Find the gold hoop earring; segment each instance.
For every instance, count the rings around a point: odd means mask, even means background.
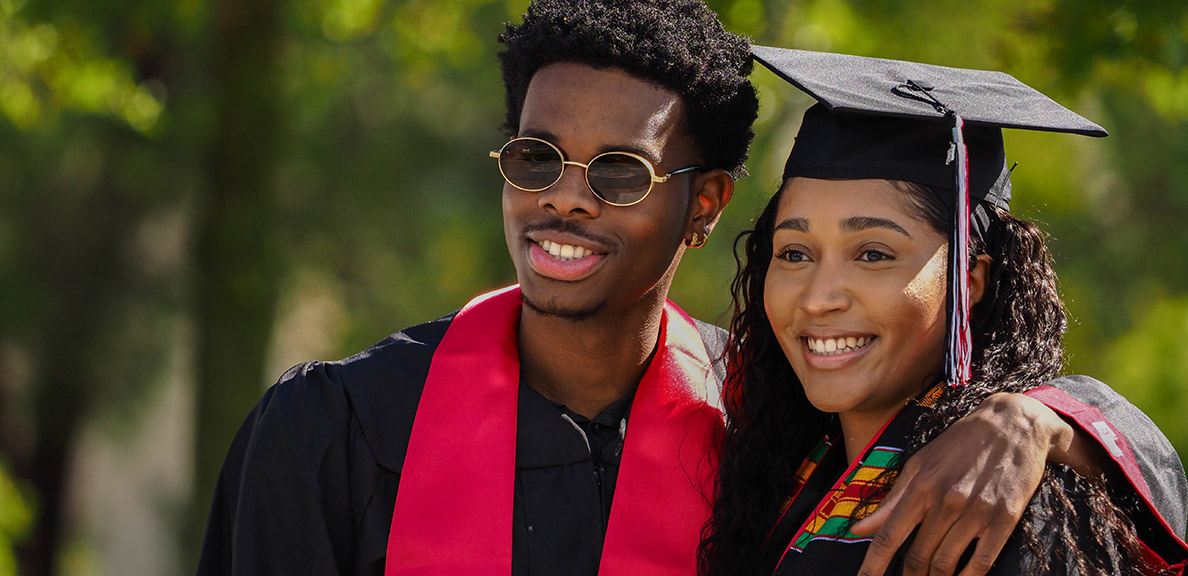
[[[708,234],[700,232],[693,232],[690,240],[686,241],[686,246],[693,248],[701,248],[708,242]]]

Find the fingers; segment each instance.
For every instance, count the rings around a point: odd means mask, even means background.
[[[924,576],[934,574],[944,574],[935,570],[935,554],[948,534],[952,521],[943,521],[946,514],[943,508],[936,508],[926,515],[909,549],[904,557],[903,576]]]
[[[859,576],[880,576],[885,573],[896,553],[902,545],[910,536],[922,519],[919,511],[927,508],[919,505],[914,505],[910,502],[904,502],[895,508],[893,515],[890,509],[886,511],[882,525],[871,541],[861,567],[858,572]]]
[[[976,542],[970,559],[961,569],[961,576],[984,576],[990,570],[1026,507],[1043,473],[1047,441],[1037,437],[1026,418],[1016,418],[1018,410],[996,409],[982,407],[960,420],[909,459],[883,505],[869,517],[850,528],[856,534],[867,534],[877,530],[859,572],[863,576],[881,576],[895,558],[897,552],[919,524],[917,533],[903,558],[905,576],[953,576],[972,542]]]
[[[961,556],[972,540],[976,538],[983,524],[981,520],[984,516],[977,513],[971,514],[971,501],[966,493],[953,487],[926,486],[935,496],[928,499],[935,503],[927,512],[904,558],[904,576],[951,576],[955,573]]]
[[[850,532],[856,535],[863,535],[874,534],[882,528],[886,520],[893,514],[894,506],[892,502],[884,502],[872,513],[850,527]]]
[[[874,536],[868,548],[861,567],[858,572],[858,576],[880,576],[886,573],[887,569],[896,553],[915,528],[916,522],[903,519],[907,516],[901,513],[890,517],[879,531]]]
[[[903,576],[923,576],[935,574],[949,576],[956,572],[956,566],[961,554],[977,534],[994,508],[986,502],[972,499],[967,491],[958,486],[937,481],[932,475],[918,476],[914,474],[909,481],[898,480],[893,488],[897,499],[895,509],[879,510],[886,515],[882,527],[872,541],[858,574],[883,575],[905,541],[915,532],[912,543],[903,559]],[[910,460],[904,468],[916,470]],[[963,529],[951,534],[953,528],[960,525]]]
[[[916,473],[916,467],[908,465],[904,467],[891,489],[873,513],[853,525],[849,530],[854,534],[858,535],[873,534],[880,530],[888,518],[893,516],[903,493],[911,483]]]
[[[960,576],[986,576],[1014,529],[1017,519],[1010,511],[985,499],[971,498],[961,491],[949,489],[939,499],[923,498],[931,501],[910,546],[903,557],[903,576],[952,576],[961,568]],[[898,519],[893,514],[885,523],[882,532],[876,537],[859,574],[883,574],[898,550],[914,526],[897,526]],[[928,493],[932,487],[926,482],[917,482],[919,491]],[[909,511],[906,502],[899,507],[901,513]],[[962,561],[967,552],[973,553],[962,567]]]
[[[981,515],[976,514],[968,515],[968,502],[962,494],[950,490],[926,513],[915,534],[909,547],[903,557],[903,576],[952,576],[957,570],[964,553],[979,536],[984,526]]]
[[[881,529],[888,518],[893,516],[901,493],[900,486],[903,485],[897,482],[884,500],[880,503],[875,511],[850,527],[850,532],[856,535],[874,534]]]
[[[977,536],[977,544],[973,555],[958,576],[985,576],[990,570],[1015,529],[1016,523],[1012,518],[1000,518],[989,525]]]
[[[933,548],[921,550],[921,563],[918,574],[932,576],[951,576],[956,572],[965,553],[979,536],[982,525],[960,520],[952,525],[941,541],[937,542]],[[985,575],[989,568],[987,565],[984,570],[971,572],[973,574]],[[909,553],[909,559],[915,556],[914,550]],[[989,566],[993,565],[994,556],[992,555]]]

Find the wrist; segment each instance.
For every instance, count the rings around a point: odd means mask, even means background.
[[[1022,421],[1017,425],[1032,431],[1032,441],[1041,449],[1046,449],[1045,461],[1050,464],[1059,463],[1076,467],[1079,463],[1071,460],[1075,429],[1058,414],[1042,402],[1024,394],[999,392],[990,396],[986,400],[994,410],[1000,411]]]
[[[1049,432],[1049,448],[1047,460],[1048,464],[1065,464],[1075,468],[1082,465],[1073,458],[1073,444],[1075,437],[1075,431],[1072,426],[1048,407],[1040,403],[1041,408],[1051,416],[1044,419]]]

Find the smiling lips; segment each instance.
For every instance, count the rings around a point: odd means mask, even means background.
[[[544,240],[539,242],[530,242],[529,252],[531,266],[537,273],[548,278],[564,281],[575,281],[583,278],[590,274],[597,264],[601,262],[606,254],[597,252],[587,247]]]
[[[862,348],[871,341],[874,337],[860,337],[848,336],[850,337],[822,338],[805,337],[808,348],[812,353],[823,356],[833,356],[855,351]]]

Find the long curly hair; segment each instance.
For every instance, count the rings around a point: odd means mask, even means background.
[[[686,111],[685,128],[700,153],[703,169],[721,168],[740,178],[745,172],[744,164],[753,135],[752,126],[758,111],[757,94],[748,77],[752,68],[749,40],[725,30],[715,13],[699,0],[533,0],[519,25],[509,23],[499,39],[507,48],[499,54],[504,79],[507,114],[503,128],[510,136],[518,131],[522,109],[530,82],[536,71],[555,62],[575,62],[598,68],[616,67],[681,96]]]
[[[782,189],[771,200],[750,230],[738,236],[735,253],[738,271],[732,285],[734,307],[729,371],[722,395],[727,421],[713,515],[705,528],[699,552],[699,574],[710,576],[757,574],[762,567],[772,568],[772,558],[760,553],[798,467],[833,418],[812,406],[773,333],[764,308],[763,289],[772,253],[772,237]],[[987,254],[992,262],[983,299],[972,309],[973,351],[973,383],[960,389],[947,389],[936,406],[921,417],[900,464],[994,392],[1023,392],[1059,375],[1063,367],[1063,336],[1068,323],[1042,230],[1003,211],[987,206],[992,219],[989,233],[971,243],[971,255]],[[1066,467],[1049,466],[1039,489],[1021,523],[1025,573],[1078,574],[1121,574],[1140,562],[1134,526],[1110,497],[1102,480],[1081,478]],[[939,233],[949,235],[953,211],[940,200],[941,193],[913,183],[891,181],[904,195],[906,209]],[[1089,512],[1078,518],[1077,506]]]

